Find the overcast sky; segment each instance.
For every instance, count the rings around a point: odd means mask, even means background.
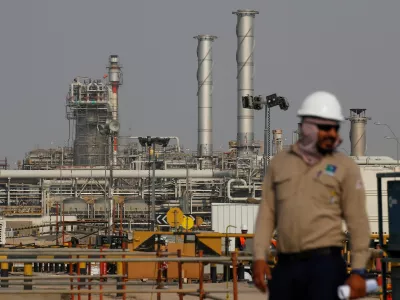
[[[212,34],[219,37],[213,44],[214,63],[214,149],[218,150],[222,145],[226,150],[228,140],[236,139],[236,16],[231,13],[238,9],[254,9],[260,11],[255,20],[255,94],[277,93],[286,97],[290,103],[289,111],[272,110],[272,128],[282,128],[288,143],[292,141],[291,133],[297,126],[296,112],[305,96],[317,89],[324,89],[336,94],[341,100],[347,116],[350,108],[365,108],[372,118],[367,127],[368,155],[389,155],[396,159],[396,141],[383,139],[391,133],[386,127],[373,125],[374,121],[386,122],[400,136],[399,102],[400,72],[400,20],[398,16],[400,1],[382,1],[362,0],[340,1],[302,0],[237,1],[233,0],[163,0],[123,1],[87,0],[83,1],[63,0],[2,1],[0,13],[0,83],[2,107],[0,114],[1,139],[0,156],[7,156],[11,163],[23,158],[26,152],[38,146],[45,148],[55,145],[63,145],[68,138],[68,122],[65,117],[65,99],[69,84],[75,76],[103,77],[110,54],[118,54],[124,69],[124,84],[120,90],[120,114],[123,135],[143,135],[178,136],[186,148],[195,149],[197,144],[197,63],[195,34]],[[255,139],[262,139],[264,123],[262,111],[255,114]],[[348,121],[341,131],[345,141],[343,147],[349,152],[349,126]]]

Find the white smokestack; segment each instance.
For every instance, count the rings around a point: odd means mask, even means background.
[[[198,84],[197,94],[198,98],[198,145],[197,149],[198,157],[205,158],[209,161],[211,160],[213,151],[213,137],[212,128],[213,124],[212,115],[212,103],[213,81],[212,70],[213,66],[212,51],[212,42],[218,37],[210,35],[199,35],[194,37],[198,42],[197,50],[198,64],[197,76]]]
[[[240,157],[251,156],[254,152],[254,112],[250,109],[246,109],[242,107],[242,96],[248,95],[252,96],[254,91],[253,85],[254,73],[254,48],[255,44],[254,39],[254,19],[258,11],[250,10],[239,10],[232,13],[237,15],[237,23],[236,27],[237,41],[237,51],[236,55],[237,65],[237,155]]]

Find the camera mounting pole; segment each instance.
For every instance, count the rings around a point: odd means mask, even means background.
[[[279,96],[276,94],[270,94],[272,95],[266,96],[266,100],[263,100],[263,96],[259,95],[260,96],[249,96],[251,95],[242,96],[242,102],[243,108],[258,110],[262,110],[265,105],[265,116],[264,139],[264,176],[265,176],[267,168],[269,164],[270,160],[270,109],[275,106],[279,106],[281,110],[285,111],[289,108],[289,104],[285,97]]]

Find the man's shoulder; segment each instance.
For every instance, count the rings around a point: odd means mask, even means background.
[[[359,166],[352,157],[340,152],[336,152],[334,157],[338,164],[344,167],[344,169],[351,173],[358,172],[359,172]]]
[[[287,162],[289,158],[293,156],[294,153],[293,153],[291,149],[286,149],[282,150],[273,156],[270,162],[270,164],[272,167],[278,165],[283,165],[281,164]]]

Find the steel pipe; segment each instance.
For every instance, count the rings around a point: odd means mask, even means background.
[[[28,179],[31,178],[35,179],[46,178],[50,178],[54,179],[57,178],[63,179],[68,178],[103,178],[110,177],[110,171],[102,169],[88,170],[66,169],[62,169],[58,170],[0,170],[0,179],[17,178],[24,178]],[[184,178],[188,177],[193,178],[233,177],[236,171],[232,170],[191,170],[180,169],[176,170],[155,170],[155,178]],[[148,170],[113,170],[113,178],[145,178],[149,177],[149,173]],[[154,175],[150,171],[150,178]]]
[[[247,197],[232,197],[231,194],[232,183],[235,182],[240,182],[244,184],[240,188],[246,188],[250,189],[250,186],[248,186],[246,181],[243,179],[230,179],[227,184],[227,196],[230,201],[245,201],[249,198]],[[255,195],[255,186],[253,186],[252,197],[253,198],[260,201],[261,199],[260,197],[256,198]],[[238,188],[240,187],[236,187]]]

